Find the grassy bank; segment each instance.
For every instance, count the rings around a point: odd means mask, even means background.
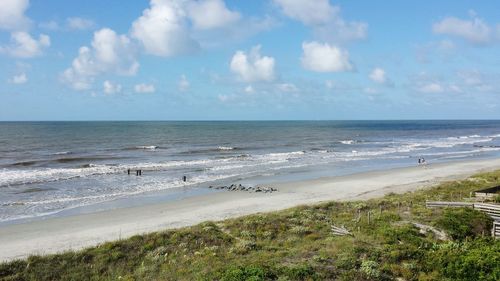
[[[500,280],[500,242],[489,237],[490,219],[481,213],[470,209],[425,209],[425,200],[460,200],[469,196],[469,192],[495,184],[500,184],[500,171],[473,176],[468,180],[445,183],[430,189],[400,195],[391,194],[379,199],[355,202],[333,202],[310,206],[303,206],[277,212],[253,215],[219,222],[207,222],[191,227],[138,236],[79,251],[47,256],[32,256],[25,260],[14,261],[0,265],[0,280],[333,280]],[[341,236],[332,235],[331,225],[346,227],[353,235]],[[432,226],[434,231],[423,231],[421,225]]]

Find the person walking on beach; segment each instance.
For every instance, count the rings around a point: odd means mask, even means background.
[[[418,166],[422,166],[426,167],[427,166],[427,162],[426,162],[425,158],[421,157],[419,157],[418,162]]]

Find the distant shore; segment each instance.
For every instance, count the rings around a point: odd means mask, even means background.
[[[91,246],[107,241],[120,239],[143,233],[192,225],[209,220],[220,220],[254,213],[278,210],[300,205],[336,200],[353,200],[375,198],[391,192],[401,193],[431,186],[440,182],[465,178],[475,173],[500,169],[500,159],[489,159],[436,164],[420,167],[402,168],[334,177],[284,183],[272,185],[280,191],[271,193],[239,192],[221,192],[182,199],[178,201],[135,207],[117,209],[88,214],[54,218],[19,224],[8,225],[0,227],[0,260],[5,261],[26,257],[31,254],[48,254]]]

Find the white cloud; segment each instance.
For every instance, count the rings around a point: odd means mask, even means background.
[[[491,42],[493,38],[491,29],[489,25],[485,23],[482,19],[476,17],[475,14],[471,14],[472,18],[468,20],[465,20],[454,17],[446,17],[441,21],[433,24],[433,32],[437,34],[441,34],[453,36],[463,39],[473,44],[481,45],[482,44],[486,44]]]
[[[96,27],[95,22],[89,19],[78,17],[68,17],[63,25],[54,20],[47,21],[39,23],[38,26],[40,28],[52,31],[71,31],[86,30],[91,29]]]
[[[498,87],[494,87],[498,84],[497,82],[499,78],[498,75],[484,73],[477,70],[463,70],[458,72],[457,73],[457,77],[461,86],[469,92],[491,92],[493,91]]]
[[[377,83],[382,84],[386,83],[387,79],[385,71],[381,68],[380,68],[376,67],[378,68],[373,69],[369,76],[369,78],[373,81]]]
[[[425,84],[417,89],[421,92],[424,93],[441,93],[445,91],[444,87],[440,84],[436,82],[430,82],[432,83]]]
[[[26,31],[31,26],[31,21],[25,14],[25,13],[29,6],[29,0],[2,0],[0,6],[0,29],[11,31],[10,38],[10,43],[7,45],[0,46],[0,52],[14,57],[25,58],[30,58],[38,56],[42,54],[43,49],[50,46],[50,37],[44,34],[39,35],[38,39],[34,38]]]
[[[434,75],[423,72],[416,75],[410,78],[410,83],[417,92],[432,94],[453,94],[470,95],[482,92],[487,92],[491,93],[498,92],[498,87],[495,87],[495,82],[498,81],[498,74],[489,73],[485,73],[475,70],[461,70],[456,73],[456,77],[445,77],[438,75]]]
[[[455,49],[456,46],[455,45],[452,41],[448,40],[442,40],[437,44],[437,48],[443,51],[447,51]]]
[[[231,24],[233,24],[241,19],[241,16],[238,12],[230,11],[222,0],[203,0],[199,1],[193,1],[188,4],[188,14],[193,23],[194,27],[198,29],[204,30],[225,27]]]
[[[79,54],[72,62],[72,66],[64,71],[61,75],[61,80],[66,83],[70,84],[73,89],[78,90],[86,90],[91,88],[94,78],[100,71],[98,69],[98,64],[93,57],[91,49],[85,46],[79,48]]]
[[[457,72],[455,77],[434,75],[423,72],[416,75],[410,78],[410,83],[417,92],[433,94],[455,94],[463,96],[468,96],[472,98],[481,93],[486,93],[493,94],[500,93],[500,89],[497,85],[500,76],[496,73],[486,73],[472,69],[464,69]]]
[[[27,82],[28,80],[27,75],[24,73],[20,73],[22,74],[15,75],[10,79],[8,81],[9,83],[18,84],[23,84]]]
[[[257,17],[243,18],[230,24],[216,28],[208,29],[204,29],[192,28],[191,33],[192,37],[198,42],[201,48],[208,49],[223,47],[225,47],[229,44],[233,44],[236,42],[240,43],[245,39],[253,36],[258,33],[269,30],[279,25],[278,20],[268,15],[261,17]]]
[[[42,22],[38,24],[39,27],[43,29],[55,31],[53,30],[59,30],[60,28],[59,24],[56,21],[52,20],[50,21]]]
[[[463,91],[461,87],[457,85],[453,84],[452,84],[449,86],[449,90],[456,93],[463,93]]]
[[[278,90],[282,92],[298,92],[299,90],[296,85],[295,85],[291,83],[282,83],[277,85]]]
[[[130,31],[131,37],[139,41],[146,53],[157,56],[168,57],[195,53],[202,48],[211,48],[219,46],[223,46],[229,42],[238,41],[277,25],[276,21],[269,16],[262,18],[255,17],[245,18],[239,12],[228,9],[224,0],[150,0],[150,7],[144,10],[141,16],[134,21]]]
[[[273,0],[282,10],[284,14],[291,18],[298,20],[307,25],[316,25],[328,23],[331,19],[337,12],[338,8],[330,5],[329,0],[318,0],[314,1],[306,0]]]
[[[483,80],[482,73],[476,70],[472,70],[470,71],[459,71],[457,74],[460,79],[465,85],[470,86],[478,86],[484,84]]]
[[[155,86],[151,84],[148,84],[142,83],[134,86],[134,89],[136,93],[154,93],[156,90]]]
[[[322,44],[314,41],[312,42],[304,42],[302,45],[303,51],[303,55],[301,59],[302,65],[305,69],[318,72],[336,72],[349,71],[355,69],[349,59],[349,55],[348,51],[340,49],[339,47],[333,46],[326,43]]]
[[[386,73],[385,70],[379,67],[375,67],[369,75],[369,78],[374,82],[378,84],[383,84],[388,86],[392,86],[394,85],[392,81],[388,78]]]
[[[92,20],[79,17],[71,17],[67,19],[67,25],[69,29],[78,30],[83,30],[90,29],[94,27],[95,27],[95,23]]]
[[[61,78],[64,82],[69,83],[75,90],[85,90],[90,88],[95,76],[104,73],[109,73],[121,75],[135,75],[139,67],[138,63],[135,56],[135,50],[129,38],[125,35],[119,35],[114,31],[108,28],[104,28],[95,32],[90,48],[86,46],[79,47],[79,55],[72,61],[72,66],[64,71]]]
[[[231,97],[227,95],[225,95],[219,94],[218,97],[217,97],[220,102],[226,102],[231,99]]]
[[[329,42],[340,43],[352,41],[365,39],[367,36],[368,25],[363,22],[345,22],[342,18],[338,17],[333,19],[331,23],[324,25],[316,26],[313,30],[316,37]]]
[[[38,56],[42,54],[42,50],[50,46],[50,36],[43,34],[39,35],[38,39],[33,38],[29,33],[22,31],[17,31],[12,33],[11,34],[11,41],[9,45],[5,46],[0,46],[0,53],[5,53],[9,55],[14,57],[25,58],[30,58]]]
[[[141,42],[142,45],[147,53],[154,55],[166,57],[175,55],[191,53],[199,49],[199,44],[190,37],[189,31],[186,26],[186,13],[183,6],[184,1],[176,0],[151,0],[150,4],[150,8],[144,10],[142,16],[132,23],[131,36]]]
[[[273,57],[265,56],[261,56],[260,52],[261,46],[257,45],[251,49],[251,50],[248,54],[243,51],[237,51],[232,58],[230,63],[230,67],[231,71],[237,74],[241,80],[248,82],[259,81],[271,81],[275,79],[275,60]]]
[[[114,31],[108,28],[104,28],[94,33],[94,38],[91,44],[93,48],[95,58],[101,65],[104,71],[110,71],[125,75],[132,75],[136,73],[138,68],[138,64],[135,58],[134,48],[129,38],[125,35],[119,35]]]
[[[246,92],[244,93],[251,94],[255,92],[254,87],[253,89],[252,85],[247,85],[249,86],[245,87],[244,91]]]
[[[178,85],[178,90],[182,92],[188,91],[190,87],[190,84],[185,75],[182,75],[179,80]]]
[[[108,94],[112,94],[121,92],[122,88],[121,84],[114,83],[108,80],[105,80],[103,84],[103,89],[104,93]]]
[[[24,14],[29,5],[29,0],[1,0],[0,17],[0,29],[9,30],[14,30],[18,31],[27,29],[30,24],[30,20]]]
[[[332,6],[328,0],[318,0],[314,1],[306,0],[274,0],[274,2],[282,11],[287,16],[303,23],[304,25],[312,27],[315,35],[322,40],[333,42],[342,42],[367,38],[366,37],[368,24],[361,22],[346,22],[340,15],[340,8],[337,6]]]
[[[421,63],[428,63],[432,61],[436,57],[440,59],[445,61],[449,60],[450,56],[455,53],[456,48],[456,44],[452,41],[448,39],[442,39],[444,40],[430,42],[420,45],[416,46],[416,59]]]

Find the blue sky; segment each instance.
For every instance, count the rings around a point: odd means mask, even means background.
[[[222,0],[174,0],[128,1],[2,0],[0,11],[0,120],[175,120],[376,119],[500,119],[500,3],[496,1],[395,1],[264,0],[260,1]]]

